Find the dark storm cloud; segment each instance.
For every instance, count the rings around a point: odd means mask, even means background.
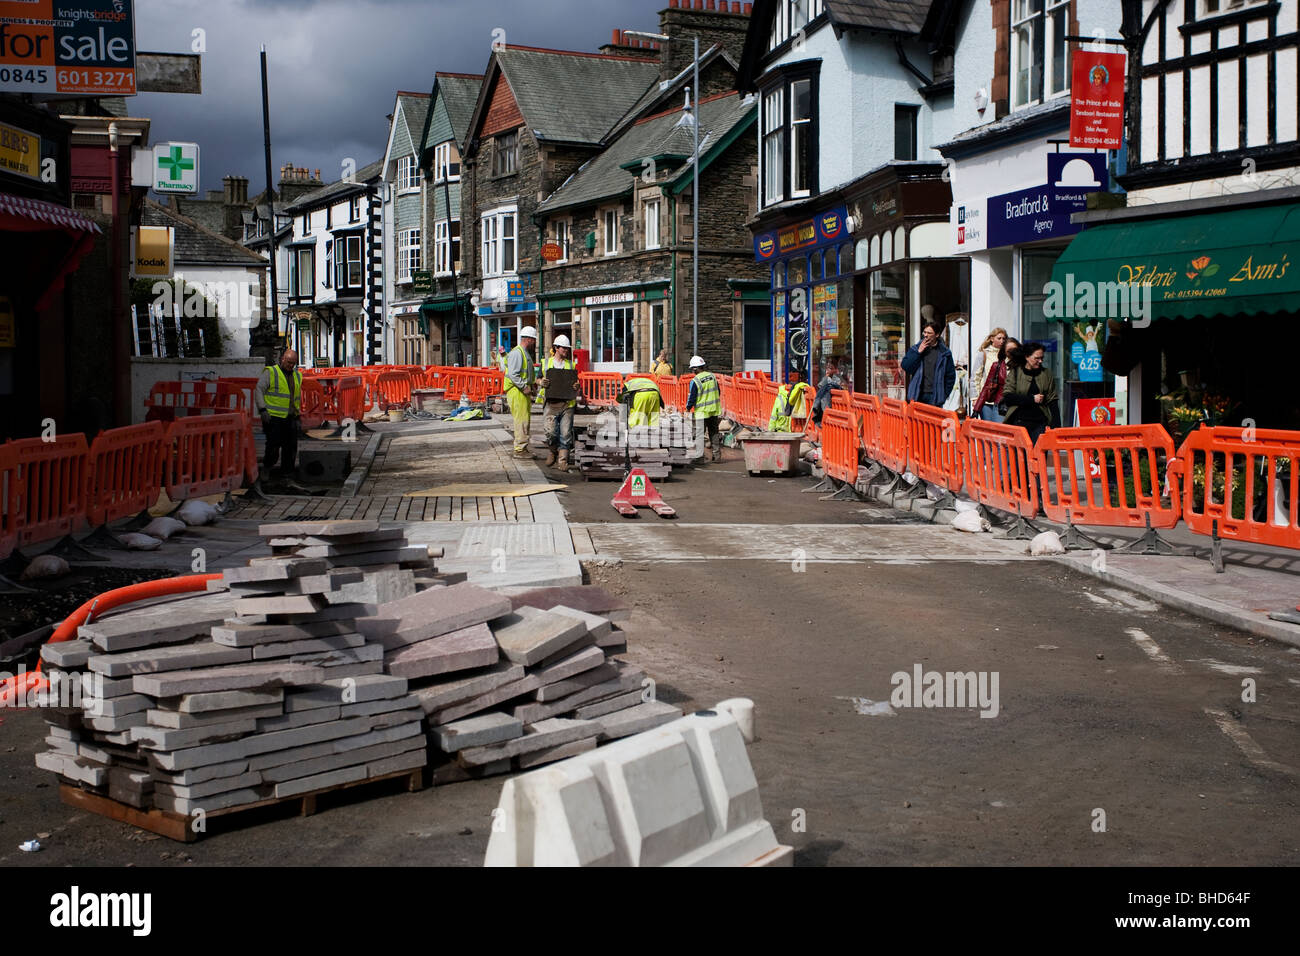
[[[494,30],[505,30],[505,42],[595,52],[615,28],[657,30],[657,13],[667,0],[529,0],[246,0],[137,0],[136,11],[137,44],[142,51],[189,52],[202,41],[202,95],[140,94],[128,103],[130,114],[152,118],[151,141],[194,141],[200,143],[203,189],[218,189],[225,174],[247,176],[252,194],[261,191],[264,176],[259,50],[264,43],[268,53],[274,177],[284,162],[319,170],[326,183],[339,178],[343,161],[352,158],[359,167],[382,157],[397,90],[429,92],[435,71],[481,72],[487,63]]]

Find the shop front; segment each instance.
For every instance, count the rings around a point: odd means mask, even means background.
[[[549,344],[556,335],[567,334],[575,350],[588,353],[591,371],[627,374],[650,371],[652,361],[660,349],[671,346],[667,315],[669,285],[657,282],[632,284],[612,289],[565,290],[544,295],[546,328],[545,341]]]
[[[984,139],[939,147],[952,162],[953,200],[948,224],[950,249],[970,257],[970,367],[973,374],[980,347],[997,328],[1022,342],[1036,341],[1045,347],[1045,365],[1055,377],[1059,399],[1056,424],[1075,425],[1078,413],[1091,415],[1097,403],[1122,395],[1126,384],[1102,368],[1099,358],[1105,342],[1105,322],[1062,323],[1049,315],[1049,284],[1059,257],[1082,227],[1070,218],[1086,208],[1088,194],[1108,190],[1110,182],[1106,152],[1074,152],[1063,149],[1064,129],[1060,141],[1048,136],[994,148]],[[981,382],[972,376],[968,401],[974,402]],[[1022,184],[1007,190],[1008,181]]]
[[[1293,187],[1231,197],[1088,212],[1077,217],[1084,228],[1053,265],[1048,310],[1062,328],[1094,327],[1099,340],[1110,319],[1123,323],[1106,359],[1108,365],[1128,372],[1127,394],[1121,393],[1115,410],[1120,421],[1163,423],[1176,440],[1200,424],[1247,425],[1260,428],[1300,429],[1300,395],[1288,370],[1300,313],[1300,189]]]

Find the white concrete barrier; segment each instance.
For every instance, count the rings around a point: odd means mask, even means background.
[[[484,865],[491,866],[691,866],[792,865],[793,848],[778,843],[771,825],[764,819],[758,789],[735,713],[740,712],[752,729],[752,702],[732,699],[727,710],[696,712],[651,730],[506,781],[496,810]]]

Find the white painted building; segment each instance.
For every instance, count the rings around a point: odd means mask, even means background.
[[[420,163],[420,141],[425,125],[430,99],[429,93],[399,92],[390,118],[389,135],[382,167],[383,196],[383,273],[385,293],[384,362],[394,364],[428,364],[427,335],[420,335],[420,328],[428,328],[421,315],[421,304],[432,289],[429,265],[424,259],[427,242],[425,218],[425,182]],[[416,283],[421,277],[426,282],[422,287]]]

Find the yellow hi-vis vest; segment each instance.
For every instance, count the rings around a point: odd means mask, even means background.
[[[771,411],[768,427],[769,432],[788,432],[792,429],[792,417],[806,417],[806,412],[803,408],[806,396],[810,389],[806,383],[800,382],[790,386],[785,384],[781,385]],[[797,415],[799,411],[804,411],[804,416]]]
[[[502,364],[503,370],[503,381],[504,391],[508,395],[511,389],[519,390],[509,376],[509,356],[517,351],[523,356],[523,377],[525,384],[530,386],[535,383],[536,373],[532,358],[521,345],[516,345],[506,357]]]
[[[695,390],[694,416],[697,420],[720,416],[722,410],[719,383],[712,372],[705,371],[696,374],[692,380]]]
[[[267,366],[268,386],[264,396],[268,413],[274,418],[284,418],[289,417],[291,406],[294,413],[301,413],[301,371],[295,367],[293,374],[292,391],[288,378],[278,365]]]
[[[566,360],[558,360],[553,356],[549,356],[543,361],[542,372],[542,377],[545,377],[548,371],[553,368],[572,370],[576,368],[574,359],[571,357]],[[545,389],[540,389],[536,402],[540,404],[546,402],[545,393]],[[576,398],[568,401],[567,407],[572,408],[576,408],[577,403]]]

